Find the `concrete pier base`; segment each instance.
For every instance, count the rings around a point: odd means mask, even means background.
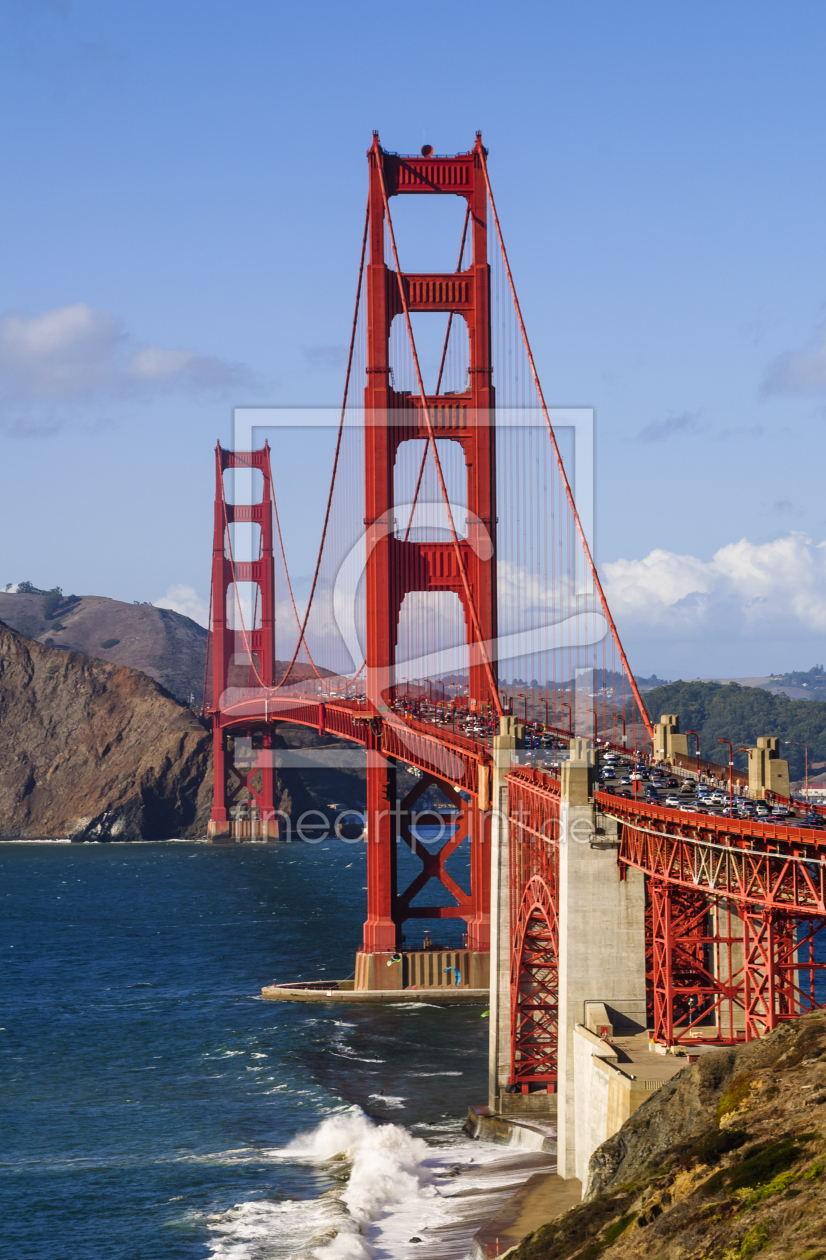
[[[243,843],[277,843],[279,839],[279,827],[278,820],[269,820],[253,819],[218,821],[210,819],[207,825],[207,842],[216,845],[227,845]]]
[[[425,989],[429,991],[455,988],[485,990],[489,988],[489,953],[465,949],[454,950],[434,948],[425,950],[404,950],[396,952],[373,952],[359,951],[356,956],[354,989],[358,991]]]
[[[261,994],[264,1000],[315,1003],[358,1004],[378,1004],[419,1003],[433,1005],[487,1005],[489,998],[488,990],[471,988],[359,990],[353,988],[354,983],[351,979],[340,981],[333,980],[312,982],[276,983],[262,987]]]

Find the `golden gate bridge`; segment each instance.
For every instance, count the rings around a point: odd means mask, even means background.
[[[554,1093],[559,1079],[561,985],[573,985],[568,939],[579,923],[581,951],[593,933],[611,943],[629,880],[642,888],[637,936],[651,1036],[663,1046],[737,1043],[822,1004],[817,939],[826,922],[826,831],[674,809],[609,792],[597,780],[596,765],[608,749],[655,758],[654,730],[622,647],[577,509],[561,438],[541,388],[499,221],[480,132],[468,153],[399,155],[382,149],[376,132],[368,156],[368,196],[344,391],[318,553],[306,607],[300,614],[289,573],[268,445],[249,451],[217,449],[207,709],[213,723],[215,791],[210,832],[213,839],[279,835],[274,735],[279,723],[297,723],[364,749],[366,767],[367,914],[355,972],[355,990],[399,990],[423,974],[407,964],[403,928],[412,921],[459,920],[465,924],[461,987],[491,988],[492,1033],[500,1048],[493,1092]],[[452,272],[406,272],[391,209],[394,197],[457,197],[463,213]],[[580,911],[570,900],[574,867],[565,863],[573,845],[599,857],[600,902],[590,872]],[[449,834],[435,850],[417,839],[417,823],[435,791],[444,801]],[[427,380],[415,333],[423,318],[438,321],[443,338],[439,364]],[[525,764],[525,731],[571,748],[567,763]],[[420,868],[406,884],[400,878],[397,844],[405,845]],[[258,491],[237,502],[231,478],[257,475]],[[464,884],[448,867],[462,844],[470,853]],[[414,769],[414,786],[400,794],[401,767]]]

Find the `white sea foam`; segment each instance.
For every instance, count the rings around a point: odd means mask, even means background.
[[[336,1199],[324,1199],[305,1201],[291,1200],[278,1204],[268,1200],[255,1200],[237,1204],[227,1211],[208,1218],[207,1223],[210,1232],[211,1256],[216,1260],[278,1260],[311,1254],[314,1243],[322,1247],[335,1240],[342,1224],[346,1230],[352,1226],[343,1207]]]
[[[377,1105],[383,1105],[390,1109],[403,1109],[406,1100],[398,1096],[386,1095],[382,1093],[378,1094],[373,1094],[369,1095],[369,1101],[373,1102]]]
[[[371,1260],[375,1256],[408,1258],[412,1235],[423,1241],[415,1247],[417,1257],[438,1256],[440,1260],[458,1260],[468,1254],[472,1234],[526,1176],[543,1166],[542,1157],[513,1152],[485,1143],[471,1142],[458,1134],[456,1120],[435,1147],[397,1124],[375,1124],[357,1106],[330,1116],[315,1128],[299,1135],[284,1148],[257,1153],[265,1158],[323,1165],[336,1161],[334,1167],[350,1173],[344,1187],[327,1192],[318,1199],[277,1203],[261,1200],[242,1203],[207,1220],[213,1260]],[[378,1095],[372,1101],[390,1104],[404,1100]]]
[[[419,1072],[410,1074],[411,1077],[423,1077],[450,1076],[460,1076],[464,1074],[459,1071],[443,1071],[441,1072]]]

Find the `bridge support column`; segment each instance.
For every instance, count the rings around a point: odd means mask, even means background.
[[[511,1067],[511,967],[510,866],[507,777],[516,751],[524,742],[524,727],[518,725],[513,717],[500,720],[500,733],[493,738],[493,763],[491,767],[491,864],[490,927],[489,1104],[492,1110],[501,1110],[501,1096],[508,1085]]]
[[[363,934],[363,951],[368,954],[396,951],[401,944],[400,925],[395,921],[396,877],[396,763],[388,759],[384,765],[369,764],[367,774],[367,862],[368,896],[367,916]]]
[[[646,989],[645,978],[645,905],[643,874],[629,868],[622,873],[617,861],[616,823],[595,814],[592,792],[595,777],[593,749],[588,741],[577,739],[571,741],[571,760],[562,766],[560,835],[559,921],[558,1174],[566,1179],[577,1175],[576,1107],[586,1105],[588,1099],[576,1097],[574,1070],[575,1026],[587,1024],[586,1003],[603,1003],[615,1029],[622,1026],[628,1033],[645,1030]]]

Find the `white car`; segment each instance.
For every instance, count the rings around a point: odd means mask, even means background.
[[[673,808],[679,808],[682,803],[679,797],[672,792],[666,797],[665,802],[666,805]]]
[[[630,776],[630,782],[639,781],[643,781],[643,773],[638,771],[633,771]]]
[[[698,807],[694,804],[683,804],[679,807],[681,812],[689,812],[693,813],[698,812]]]

